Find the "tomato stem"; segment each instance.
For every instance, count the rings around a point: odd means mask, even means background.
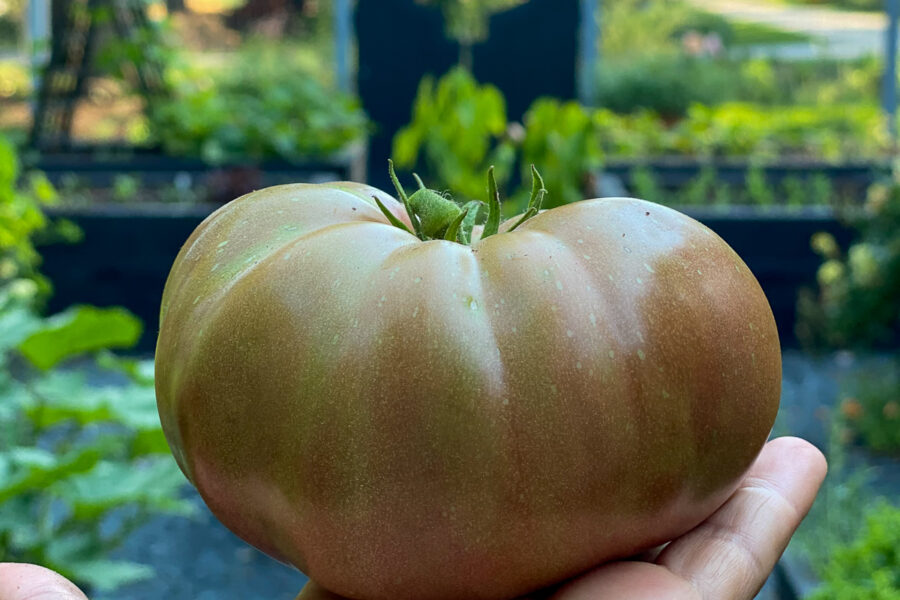
[[[413,227],[413,232],[399,219],[389,211],[376,196],[375,203],[391,224],[415,235],[422,241],[441,239],[470,245],[472,241],[472,232],[483,202],[475,200],[466,203],[462,207],[448,196],[427,188],[418,174],[412,174],[419,189],[409,197],[398,180],[394,167],[393,161],[389,159],[389,172],[391,180],[406,210]],[[488,213],[480,240],[498,234],[501,218],[501,203],[493,165],[488,170]],[[513,231],[529,219],[539,213],[547,191],[542,178],[535,166],[531,164],[532,182],[531,196],[526,211],[507,231]]]

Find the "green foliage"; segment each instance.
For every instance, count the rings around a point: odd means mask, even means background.
[[[659,54],[631,59],[601,61],[597,78],[597,100],[601,106],[617,113],[630,113],[641,110],[652,110],[667,118],[681,117],[693,103],[714,104],[727,100],[741,79],[741,72],[719,66],[719,61],[691,57],[679,54]]]
[[[433,187],[450,190],[467,198],[484,198],[484,175],[491,163],[497,166],[499,185],[509,183],[511,166],[518,162],[526,183],[509,194],[513,201],[506,203],[507,217],[522,209],[529,195],[528,170],[534,163],[544,175],[549,193],[545,207],[582,199],[592,192],[592,182],[605,157],[630,159],[664,155],[679,155],[703,159],[744,158],[754,164],[742,186],[723,184],[711,166],[676,194],[661,191],[649,171],[639,173],[636,184],[642,197],[672,205],[785,205],[834,204],[838,199],[827,177],[821,174],[804,181],[796,179],[774,184],[768,181],[759,167],[782,155],[824,160],[883,156],[890,147],[877,108],[866,106],[836,107],[763,107],[749,104],[731,103],[712,107],[692,105],[686,117],[673,123],[648,109],[624,115],[606,109],[592,110],[573,103],[539,98],[524,116],[524,127],[507,123],[503,98],[495,87],[478,84],[466,70],[458,67],[436,82],[431,77],[423,80],[415,104],[412,122],[395,136],[393,151],[398,166],[409,168],[424,167]]]
[[[8,99],[20,99],[25,98],[30,94],[32,85],[31,75],[27,67],[18,61],[14,60],[0,60],[0,101]]]
[[[712,105],[729,102],[740,102],[776,106],[792,105],[803,106],[868,103],[873,104],[877,101],[882,69],[877,60],[867,58],[850,61],[830,59],[807,61],[791,61],[771,59],[740,59],[724,57],[697,57],[675,52],[602,59],[598,68],[596,94],[600,105],[618,113],[632,113],[643,110],[651,110],[661,114],[668,120],[684,116],[693,104]]]
[[[155,513],[190,514],[193,505],[177,496],[185,480],[169,452],[157,415],[151,362],[120,358],[108,352],[107,348],[132,346],[140,332],[140,322],[124,310],[76,307],[47,319],[40,316],[34,306],[39,292],[38,256],[30,239],[49,226],[40,209],[53,188],[43,179],[30,187],[39,191],[23,193],[15,188],[17,161],[9,145],[0,141],[0,239],[4,274],[0,278],[0,561],[39,563],[58,571],[82,585],[100,592],[153,575],[148,566],[107,558],[134,529]]]
[[[819,5],[853,10],[874,11],[884,11],[884,0],[789,0],[798,4]]]
[[[49,282],[38,273],[40,257],[32,242],[32,237],[50,226],[41,208],[57,203],[58,199],[55,189],[43,175],[32,174],[24,188],[19,186],[20,165],[13,145],[0,135],[0,286],[14,284],[19,288],[32,286],[38,295],[46,295],[50,288]]]
[[[827,447],[823,449],[828,461],[828,473],[813,505],[791,540],[790,549],[797,552],[821,580],[826,576],[829,562],[838,548],[851,544],[857,538],[865,523],[865,511],[878,502],[868,487],[872,481],[872,469],[862,469],[851,462],[847,450],[846,432],[839,416],[825,415],[829,426]]]
[[[853,542],[836,549],[823,569],[824,583],[810,596],[810,600],[900,600],[900,508],[883,503],[866,513],[864,529]]]
[[[681,0],[618,0],[614,2],[604,3],[601,20],[602,34],[601,56],[615,58],[637,58],[642,56],[681,51],[683,36],[690,31],[704,35],[715,34],[726,48],[751,44],[802,41],[806,39],[804,35],[760,25],[749,25],[736,23],[718,15],[702,11]]]
[[[368,122],[355,99],[324,86],[312,75],[301,61],[286,60],[278,54],[257,46],[238,53],[227,68],[188,66],[170,69],[168,75],[169,96],[151,100],[148,109],[149,127],[153,141],[158,142],[170,154],[200,157],[214,164],[248,159],[258,160],[277,157],[292,160],[337,153],[364,136],[368,128]]]
[[[812,247],[824,260],[817,273],[818,293],[806,292],[799,298],[797,336],[809,346],[842,347],[865,347],[896,344],[900,337],[900,179],[888,183],[872,185],[862,214],[853,214],[851,218],[858,232],[858,240],[844,253],[831,235],[820,233],[811,238]]]
[[[900,362],[893,361],[888,364],[869,368],[854,375],[848,382],[845,387],[841,408],[843,423],[847,433],[875,452],[900,456]]]
[[[816,174],[807,178],[789,177],[777,182],[769,179],[761,167],[751,165],[741,183],[731,183],[721,180],[714,166],[707,165],[700,169],[698,175],[679,188],[670,190],[662,187],[651,169],[647,167],[635,167],[630,174],[630,189],[637,197],[661,204],[678,207],[693,206],[720,206],[737,205],[798,207],[803,206],[825,206],[838,204],[842,199],[833,188],[830,180],[823,174]]]
[[[873,105],[825,106],[789,106],[767,107],[743,103],[727,103],[712,107],[696,104],[691,106],[686,117],[672,124],[657,114],[645,111],[632,115],[623,115],[601,108],[598,118],[604,151],[609,157],[632,158],[664,154],[700,157],[739,157],[767,160],[789,157],[835,161],[849,158],[858,159],[883,157],[889,152],[890,144],[879,109]]]
[[[524,3],[528,0],[418,0],[422,3],[436,5],[442,10],[446,25],[447,36],[464,44],[470,44],[486,39],[488,34],[488,22],[491,15]]]
[[[393,143],[393,157],[398,167],[409,169],[424,166],[429,176],[438,183],[429,186],[436,189],[447,188],[461,197],[457,199],[486,199],[486,172],[491,165],[495,166],[498,184],[502,187],[509,178],[514,159],[515,150],[506,136],[507,122],[505,101],[499,90],[489,85],[479,85],[465,69],[456,67],[436,82],[431,76],[422,79],[413,108],[412,122],[396,134]]]
[[[591,192],[593,176],[602,165],[603,154],[601,150],[597,124],[591,112],[575,102],[562,102],[552,99],[539,99],[530,108],[524,118],[525,136],[521,146],[521,160],[524,180],[529,181],[531,164],[536,165],[544,179],[548,193],[543,202],[543,207],[549,208],[584,199]],[[530,195],[530,187],[523,186],[515,196],[516,201],[510,204],[520,210],[524,209]]]

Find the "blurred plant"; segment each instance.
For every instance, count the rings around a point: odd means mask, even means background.
[[[801,207],[813,205],[824,206],[833,205],[839,200],[826,174],[816,174],[806,179],[788,177],[779,182],[770,182],[762,167],[752,165],[746,173],[744,182],[737,184],[721,180],[712,165],[704,165],[694,178],[678,189],[665,189],[650,167],[635,167],[630,174],[630,190],[637,197],[670,206],[725,206],[736,205]]]
[[[790,157],[836,161],[848,159],[882,158],[890,152],[890,144],[877,106],[862,105],[842,106],[787,106],[771,107],[742,103],[726,103],[716,106],[692,105],[683,119],[673,122],[652,111],[641,111],[633,115],[621,114],[605,109],[600,110],[597,117],[601,142],[606,156],[632,158],[669,154],[697,157],[749,157],[758,163]]]
[[[879,11],[884,10],[884,2],[881,0],[790,0],[793,2],[804,4],[829,5],[836,5],[845,8],[856,10]]]
[[[412,169],[419,165],[424,166],[429,176],[436,181],[429,186],[437,189],[446,188],[466,199],[484,199],[487,193],[485,175],[489,166],[494,165],[497,182],[502,188],[509,179],[515,156],[515,149],[507,133],[508,128],[505,101],[501,92],[491,85],[481,85],[463,68],[457,66],[436,82],[430,75],[422,80],[414,103],[411,123],[398,132],[393,141],[393,157],[398,167]]]
[[[811,240],[812,247],[824,260],[817,273],[818,293],[805,291],[798,299],[799,320],[796,330],[799,339],[811,347],[865,347],[896,344],[900,339],[900,179],[891,182],[875,184],[870,189],[862,214],[853,214],[850,219],[858,232],[858,239],[844,254],[831,234],[817,233]]]
[[[19,40],[21,33],[22,25],[24,21],[23,16],[25,0],[0,0],[0,48],[9,45],[14,45]]]
[[[835,161],[850,157],[855,159],[883,156],[889,151],[890,143],[884,130],[879,110],[876,106],[810,106],[764,107],[740,103],[728,103],[714,107],[695,105],[689,109],[687,117],[676,126],[674,145],[680,152],[698,155],[751,156],[763,159],[773,159],[791,155]]]
[[[122,174],[117,174],[113,181],[113,196],[117,201],[124,202],[134,200],[140,189],[140,179],[134,175]]]
[[[677,196],[677,202],[682,205],[687,206],[696,206],[709,204],[711,199],[715,197],[715,190],[718,183],[718,176],[715,167],[708,165],[703,165],[700,170],[699,174],[684,187]]]
[[[853,376],[845,386],[847,394],[842,400],[840,407],[843,422],[848,433],[868,447],[878,452],[900,456],[900,364],[893,360],[890,364],[868,369]]]
[[[774,204],[776,194],[774,189],[767,179],[765,172],[758,165],[752,165],[747,171],[745,178],[745,187],[751,204],[759,206],[769,206]]]
[[[544,179],[548,193],[543,203],[545,209],[593,197],[595,175],[602,165],[603,159],[598,124],[591,112],[575,102],[563,102],[553,99],[539,99],[529,109],[524,118],[525,135],[521,145],[521,161],[524,181],[529,181],[530,165],[537,165]],[[516,211],[522,211],[527,205],[531,190],[524,186],[514,196],[513,206]]]
[[[727,100],[731,90],[737,86],[740,79],[740,72],[733,69],[718,68],[714,61],[667,53],[627,59],[601,61],[597,78],[597,98],[600,105],[617,113],[631,113],[642,110],[652,110],[668,120],[683,116],[693,103],[714,104]]]
[[[110,590],[125,583],[153,576],[148,566],[106,558],[132,530],[154,513],[189,514],[193,506],[177,497],[184,480],[168,450],[156,413],[151,363],[116,357],[106,349],[131,347],[140,335],[141,323],[127,311],[79,306],[45,319],[35,309],[45,281],[37,272],[39,258],[31,239],[49,226],[41,211],[42,198],[15,190],[17,163],[9,144],[0,141],[0,382],[0,561],[35,562],[56,570],[81,584],[98,591]],[[95,355],[95,361],[72,364],[70,359]],[[96,386],[97,377],[114,383]]]
[[[877,504],[878,500],[868,488],[873,478],[872,468],[860,468],[852,462],[847,450],[847,433],[841,418],[833,414],[823,413],[828,427],[827,447],[823,449],[828,461],[828,473],[813,505],[791,541],[790,548],[798,552],[820,578],[827,576],[827,566],[838,548],[852,543],[864,526],[866,510]]]
[[[421,3],[434,5],[440,8],[443,14],[446,25],[447,36],[456,40],[460,45],[460,54],[459,65],[472,69],[472,59],[471,48],[477,42],[484,41],[488,35],[488,25],[490,16],[495,13],[504,11],[527,2],[527,0],[417,0]]]
[[[809,598],[809,600],[897,600],[900,596],[900,508],[885,502],[866,512],[865,526],[856,539],[835,549],[825,565],[821,569],[823,583]]]
[[[20,62],[13,60],[0,60],[0,101],[12,99],[26,99],[31,92],[32,84],[32,79],[28,68]]]
[[[726,48],[752,44],[795,42],[807,39],[804,35],[757,24],[735,23],[719,15],[702,11],[681,0],[617,0],[616,2],[604,3],[601,21],[602,33],[602,53],[604,57],[621,58],[676,52],[682,50],[686,36],[692,33],[701,38],[706,38],[706,43],[711,45],[714,38]]]
[[[660,204],[667,204],[666,192],[659,183],[657,178],[651,169],[647,167],[637,167],[631,170],[630,177],[631,184],[630,187],[634,197]]]
[[[278,157],[289,160],[337,153],[364,136],[369,124],[355,99],[327,88],[295,62],[279,60],[277,54],[248,50],[237,55],[236,63],[220,70],[192,67],[169,70],[170,96],[153,101],[148,108],[149,128],[153,136],[169,154],[200,157],[213,164],[250,159],[255,160]]]
[[[58,203],[58,194],[50,182],[41,174],[34,173],[29,176],[25,187],[19,187],[20,166],[14,146],[0,135],[0,286],[23,280],[31,281],[35,288],[35,295],[40,299],[50,293],[50,283],[39,272],[40,257],[32,242],[32,238],[39,235],[50,236],[67,241],[77,241],[80,237],[80,232],[71,222],[61,221],[54,224],[49,223],[42,209]]]

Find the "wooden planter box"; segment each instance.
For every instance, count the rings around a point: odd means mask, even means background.
[[[152,352],[158,327],[159,303],[168,272],[179,250],[194,229],[216,207],[208,205],[183,206],[152,204],[134,205],[101,205],[78,209],[55,208],[51,215],[71,219],[84,230],[84,242],[73,246],[60,244],[42,247],[43,271],[54,284],[55,293],[50,302],[49,310],[60,310],[74,303],[88,303],[101,306],[122,305],[137,314],[145,323],[145,332],[139,347],[142,352]],[[783,345],[795,344],[793,332],[797,292],[803,285],[813,285],[820,258],[810,249],[809,238],[818,231],[830,231],[841,242],[850,241],[852,233],[839,223],[828,209],[809,208],[800,210],[730,207],[725,210],[688,209],[684,211],[713,229],[733,247],[757,276],[772,306]]]
[[[770,184],[776,184],[790,178],[806,180],[817,175],[825,175],[836,189],[864,191],[876,180],[890,173],[890,162],[866,162],[834,164],[826,162],[802,160],[779,160],[777,164],[756,165],[744,159],[719,159],[708,161],[678,157],[656,157],[646,160],[624,160],[611,158],[604,167],[603,172],[619,178],[627,188],[632,184],[632,175],[636,169],[645,169],[653,173],[659,185],[667,189],[681,188],[694,180],[706,169],[713,168],[720,183],[739,185],[744,183],[748,173],[755,169],[761,170]]]
[[[155,151],[128,149],[89,149],[38,156],[26,162],[28,168],[43,172],[54,185],[60,185],[68,177],[73,177],[89,188],[111,188],[119,176],[128,175],[139,181],[142,190],[172,186],[179,188],[203,188],[226,201],[253,189],[291,182],[366,181],[366,153],[364,144],[358,144],[335,156],[298,161],[273,159],[258,162],[250,161],[240,163],[213,165],[197,159],[166,156]]]

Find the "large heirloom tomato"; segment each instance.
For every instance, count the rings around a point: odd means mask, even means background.
[[[512,598],[672,539],[697,525],[725,501],[759,452],[772,427],[779,400],[781,373],[779,342],[770,307],[753,274],[729,246],[705,226],[671,209],[635,199],[596,199],[565,205],[498,228],[495,192],[484,233],[469,244],[472,222],[454,204],[426,190],[403,202],[364,184],[274,186],[245,196],[219,209],[198,227],[175,260],[164,294],[157,354],[157,393],[161,422],[178,463],[216,516],[242,538],[274,557],[294,565],[337,595],[366,600],[456,600]]]

